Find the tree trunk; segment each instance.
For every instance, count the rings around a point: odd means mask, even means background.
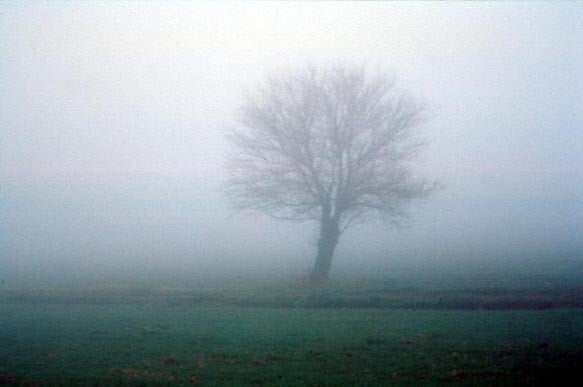
[[[316,260],[311,275],[312,282],[325,282],[328,278],[330,268],[333,255],[339,239],[340,233],[337,220],[336,220],[323,217],[321,224],[320,235]]]

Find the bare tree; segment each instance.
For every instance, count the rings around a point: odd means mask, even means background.
[[[321,227],[315,263],[311,275],[313,281],[327,280],[333,255],[341,234],[349,226],[378,217],[393,221],[405,216],[404,205],[412,199],[427,196],[433,185],[415,177],[411,170],[410,161],[420,146],[418,128],[426,118],[424,106],[396,91],[392,79],[382,75],[370,76],[364,68],[340,66],[325,70],[311,69],[292,74],[270,78],[253,93],[248,94],[241,107],[237,125],[230,134],[234,150],[229,166],[230,178],[227,190],[238,208],[260,210],[278,218],[297,221],[316,220]]]

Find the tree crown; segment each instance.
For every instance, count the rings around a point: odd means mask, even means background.
[[[363,67],[337,67],[321,71],[313,68],[301,72],[270,78],[253,93],[249,93],[240,108],[237,124],[229,136],[234,147],[229,166],[230,178],[227,190],[238,208],[262,210],[275,217],[293,220],[326,219],[335,221],[341,229],[375,215],[394,220],[405,214],[403,205],[412,199],[425,196],[431,191],[432,185],[414,176],[409,161],[421,144],[417,130],[426,119],[425,107],[403,93],[397,92],[392,79],[381,75],[369,76]]]

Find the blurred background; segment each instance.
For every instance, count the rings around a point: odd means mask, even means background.
[[[434,116],[423,129],[427,145],[415,165],[420,174],[440,179],[446,187],[428,200],[412,205],[410,221],[401,229],[374,222],[348,231],[342,238],[332,267],[332,278],[411,277],[472,274],[497,277],[510,272],[526,280],[580,283],[583,275],[583,10],[579,3],[351,3],[63,2],[0,3],[0,278],[5,286],[53,283],[113,282],[150,282],[196,286],[212,280],[220,283],[252,279],[301,278],[313,264],[318,225],[310,223],[285,223],[254,213],[234,213],[222,191],[226,148],[225,133],[246,90],[252,90],[266,76],[305,67],[352,63],[395,76],[398,87],[428,104]]]

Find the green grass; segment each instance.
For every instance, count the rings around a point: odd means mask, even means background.
[[[0,384],[53,386],[84,385],[108,386],[123,385],[271,385],[292,386],[413,384],[500,385],[547,385],[567,375],[575,376],[583,358],[583,309],[556,309],[541,311],[497,311],[419,310],[351,308],[279,308],[219,306],[170,306],[160,303],[86,305],[54,303],[20,303],[12,301],[0,303]]]

